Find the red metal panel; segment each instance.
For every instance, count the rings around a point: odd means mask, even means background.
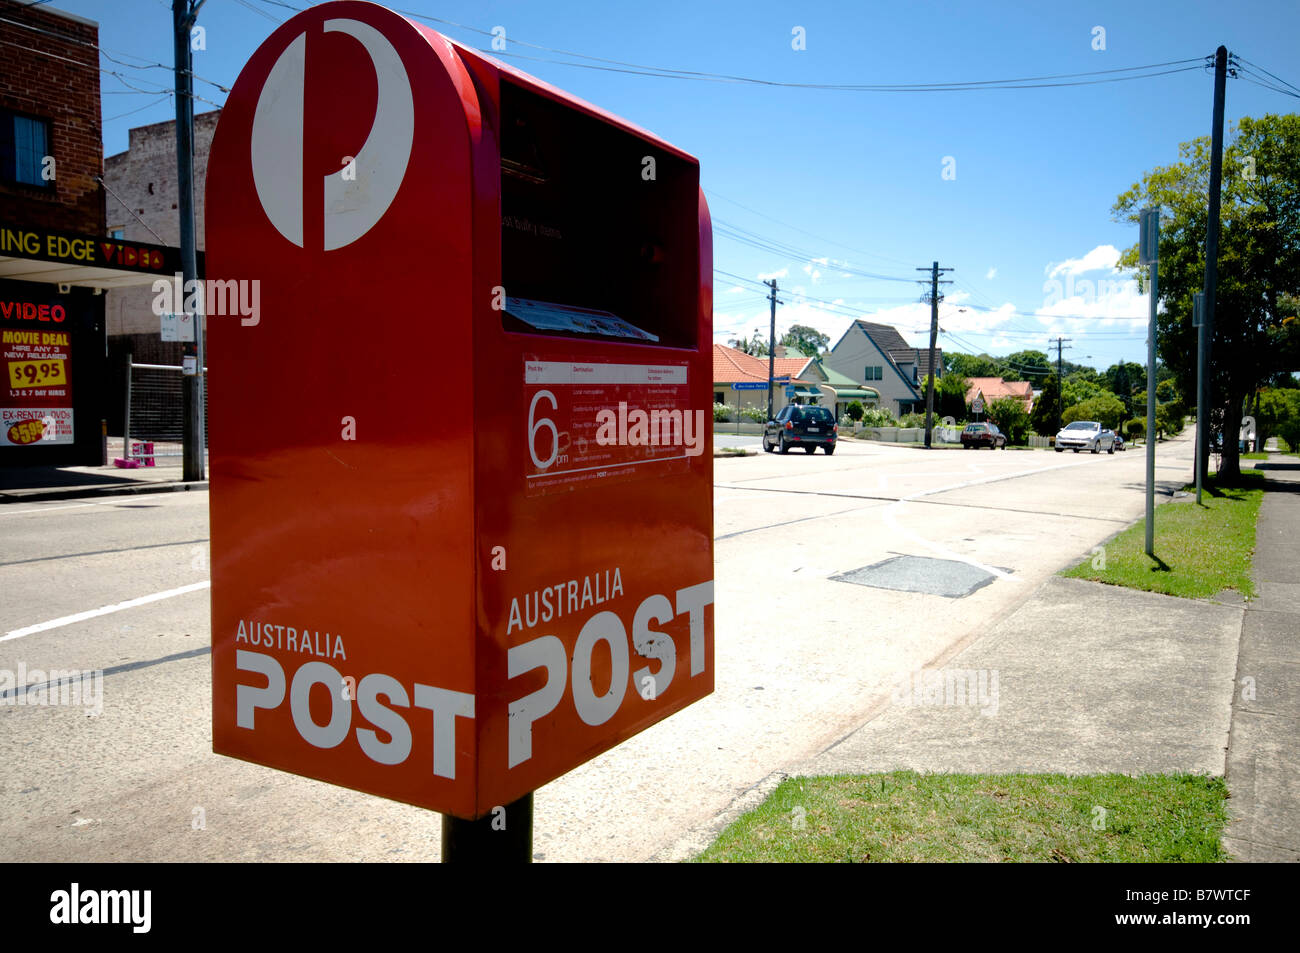
[[[465,817],[482,816],[709,693],[713,687],[712,604],[711,232],[694,159],[637,129],[370,3],[344,2],[316,6],[285,23],[256,51],[226,102],[208,171],[207,262],[210,279],[260,282],[258,319],[210,314],[213,601],[214,751]],[[658,341],[546,332],[516,318],[527,288],[549,290],[551,306],[654,326]],[[509,86],[504,118],[543,143],[550,176],[524,171],[524,185],[502,194],[502,76]],[[605,255],[607,280],[585,289],[573,249]],[[523,207],[559,209],[563,227],[527,220]],[[636,415],[658,410],[655,444],[636,430]],[[535,246],[563,275],[536,265],[531,252],[538,230],[557,244]],[[583,153],[589,132],[611,157]],[[583,175],[606,187],[581,196]]]

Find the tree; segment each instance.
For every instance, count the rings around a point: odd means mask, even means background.
[[[1182,397],[1176,382],[1171,378],[1158,382],[1156,390],[1157,400],[1162,402],[1177,401],[1181,401]]]
[[[1066,409],[1063,415],[1063,425],[1079,420],[1100,422],[1103,428],[1116,429],[1124,417],[1124,407],[1121,401],[1112,394],[1104,393],[1100,396],[1091,398]]]
[[[1106,387],[1125,404],[1127,415],[1134,414],[1133,391],[1146,380],[1146,368],[1142,365],[1131,362],[1119,362],[1106,370],[1102,375]]]
[[[1062,387],[1062,402],[1064,407],[1068,408],[1081,402],[1108,394],[1107,390],[1101,384],[1089,379],[1087,375],[1076,371],[1067,376]]]
[[[741,337],[730,339],[727,345],[753,356],[764,357],[768,355],[768,343],[756,330],[751,338]]]
[[[1045,379],[1040,394],[1034,404],[1030,422],[1035,432],[1041,435],[1055,434],[1058,429],[1058,423],[1062,411],[1060,382],[1054,372]]]
[[[864,408],[861,402],[855,399],[849,403],[846,409],[848,416],[855,422],[860,421],[864,415]]]
[[[1023,444],[1030,428],[1030,417],[1022,400],[1012,397],[1005,397],[994,400],[988,409],[988,416],[1006,436],[1008,444]]]
[[[778,343],[783,346],[795,348],[810,357],[818,357],[826,351],[830,342],[829,336],[809,326],[797,324],[791,326]]]
[[[1229,482],[1241,479],[1237,441],[1230,436],[1238,431],[1246,397],[1277,372],[1300,366],[1300,335],[1294,302],[1300,293],[1300,115],[1269,115],[1258,118],[1245,117],[1235,125],[1224,148],[1216,309],[1209,378],[1211,410],[1222,411],[1225,440],[1220,476]],[[1192,326],[1193,294],[1202,290],[1204,282],[1210,143],[1206,136],[1179,146],[1180,162],[1153,170],[1115,200],[1113,218],[1136,223],[1140,209],[1160,205],[1162,212],[1159,254],[1159,291],[1165,311],[1157,316],[1157,347],[1161,360],[1170,366],[1182,394],[1196,394],[1196,330]],[[1120,267],[1136,268],[1137,246],[1122,254]],[[1145,269],[1137,269],[1139,281],[1145,283]]]
[[[936,395],[935,410],[938,417],[950,416],[959,421],[967,418],[966,394],[970,386],[969,380],[959,374],[950,372],[937,379],[935,390]]]
[[[975,356],[954,352],[944,352],[943,359],[946,373],[954,373],[966,378],[983,377],[998,377],[1002,375],[1003,367],[992,358],[985,354]]]
[[[1009,381],[1028,381],[1038,385],[1055,369],[1046,354],[1037,350],[1023,350],[1011,354],[1001,360],[1004,366],[1003,379]]]
[[[1275,436],[1281,437],[1292,450],[1300,449],[1297,445],[1300,434],[1300,389],[1269,388],[1260,393],[1256,415],[1256,431],[1260,449],[1268,438]]]

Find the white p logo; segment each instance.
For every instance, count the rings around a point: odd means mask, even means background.
[[[348,245],[367,233],[384,215],[402,184],[413,144],[414,112],[411,84],[400,57],[386,37],[371,25],[350,19],[330,19],[323,23],[324,32],[344,32],[360,42],[368,54],[376,73],[378,97],[373,123],[366,141],[353,160],[355,176],[325,175],[323,182],[324,224],[324,250],[334,250]],[[302,248],[304,183],[303,156],[306,32],[290,42],[271,70],[259,96],[251,134],[251,162],[256,192],[268,219],[287,240]]]

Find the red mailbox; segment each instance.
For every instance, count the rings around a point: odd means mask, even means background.
[[[694,157],[623,121],[370,2],[315,5],[279,27],[249,60],[228,98],[212,145],[207,182],[207,300],[221,302],[223,290],[257,302],[255,313],[209,314],[214,751],[471,819],[517,799],[713,690],[711,227]]]

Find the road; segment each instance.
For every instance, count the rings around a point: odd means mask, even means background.
[[[1033,451],[933,451],[844,440],[833,457],[798,453],[715,459],[716,579],[716,693],[536,792],[535,854],[545,861],[633,861],[680,856],[720,811],[765,778],[827,747],[878,711],[898,673],[941,664],[1020,603],[1050,574],[1079,558],[1143,513],[1143,450],[1095,456]],[[211,754],[206,492],[0,506],[0,677],[21,671],[30,683],[52,670],[104,671],[97,715],[93,688],[80,706],[0,704],[0,846],[4,860],[437,860],[441,819],[429,812]],[[992,580],[963,598],[872,588],[830,578],[903,553],[979,567]],[[1190,433],[1159,447],[1156,477],[1165,497],[1192,477]]]

